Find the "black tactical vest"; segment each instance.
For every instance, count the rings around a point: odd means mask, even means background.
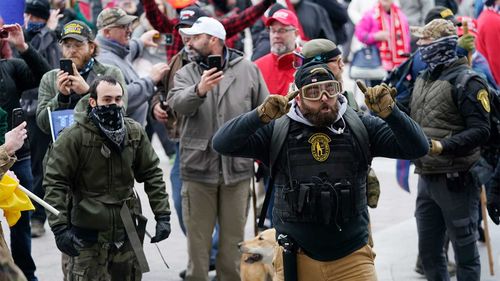
[[[323,224],[333,224],[339,227],[353,217],[360,214],[366,207],[366,185],[367,163],[351,131],[347,126],[342,134],[336,134],[325,128],[310,127],[295,121],[291,120],[288,134],[282,151],[276,162],[277,168],[275,182],[275,200],[273,212],[273,218],[285,222],[299,222]]]

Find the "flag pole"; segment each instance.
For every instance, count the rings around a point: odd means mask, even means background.
[[[19,183],[19,189],[23,191],[27,196],[35,201],[47,210],[53,214],[57,216],[59,215],[59,211],[37,196],[27,189],[21,185]]]
[[[489,231],[488,224],[488,217],[486,211],[487,198],[486,197],[485,186],[483,185],[482,184],[481,189],[480,200],[481,210],[483,221],[485,240],[485,242],[487,249],[489,263],[490,275],[493,276],[495,275],[494,270],[494,263],[492,249]]]

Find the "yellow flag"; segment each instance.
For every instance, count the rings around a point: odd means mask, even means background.
[[[19,219],[21,215],[21,211],[33,210],[35,209],[31,201],[27,195],[23,191],[18,188],[19,184],[18,182],[7,174],[5,174],[0,181],[0,207],[3,211],[9,226],[11,227],[16,224]]]

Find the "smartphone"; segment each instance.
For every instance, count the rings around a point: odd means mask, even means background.
[[[15,128],[26,120],[23,109],[21,108],[14,108],[12,111],[12,128]],[[24,141],[24,143],[21,149],[25,149],[29,148],[29,141],[27,137]]]
[[[8,37],[9,35],[9,34],[8,30],[4,29],[5,28],[0,28],[0,39],[3,39]]]
[[[66,72],[70,75],[74,75],[73,71],[72,60],[70,59],[60,59],[60,69]]]
[[[207,60],[209,68],[210,69],[215,68],[213,67],[217,68],[217,71],[221,71],[222,69],[222,60],[221,56],[215,55],[209,55]]]

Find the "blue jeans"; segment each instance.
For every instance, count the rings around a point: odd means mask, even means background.
[[[31,239],[30,216],[30,211],[23,211],[19,220],[14,226],[10,228],[11,234],[11,249],[13,258],[15,263],[22,271],[29,281],[37,281],[35,274],[36,267],[33,259],[31,255]],[[33,177],[31,171],[31,159],[26,159],[16,162],[10,169],[15,173],[21,185],[31,191],[33,186]]]
[[[51,139],[49,135],[44,133],[37,125],[35,116],[31,116],[27,118],[28,120],[28,128],[30,144],[31,156],[31,170],[33,177],[33,193],[39,197],[44,199],[45,191],[42,187],[43,175],[43,159],[49,146]],[[46,215],[45,210],[42,206],[37,203],[33,201],[35,207],[35,211],[31,215],[31,221],[36,220],[42,223],[46,222]]]
[[[181,196],[182,182],[180,175],[180,154],[179,145],[178,141],[175,145],[175,150],[176,154],[173,166],[171,169],[170,178],[172,190],[172,198],[174,202],[174,207],[176,211],[182,232],[186,235],[186,231],[182,215],[182,200]],[[218,247],[219,231],[219,226],[220,225],[216,224],[214,233],[212,239],[212,245],[210,257],[210,265],[215,264],[215,261]]]

